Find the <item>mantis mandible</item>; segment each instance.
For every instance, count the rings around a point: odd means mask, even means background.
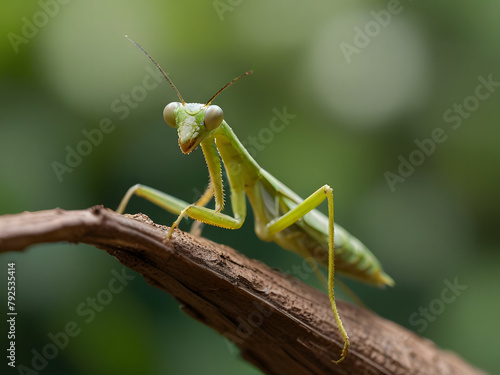
[[[246,219],[246,195],[255,214],[255,232],[262,241],[273,241],[285,249],[297,253],[311,263],[319,262],[328,268],[328,293],[334,318],[343,338],[344,344],[340,358],[332,362],[338,364],[346,358],[350,343],[336,306],[334,294],[334,270],[357,280],[380,287],[394,284],[392,278],[383,271],[377,259],[360,241],[334,222],[334,202],[332,188],[325,184],[304,200],[258,165],[223,118],[223,111],[219,106],[211,104],[217,95],[241,78],[253,72],[249,71],[231,81],[214,94],[205,104],[186,103],[173,83],[155,60],[138,44],[126,36],[133,43],[142,50],[161,72],[175,91],[180,101],[170,103],[164,108],[163,115],[166,124],[177,130],[180,150],[187,155],[201,145],[208,168],[210,180],[208,187],[199,200],[191,204],[152,188],[137,184],[128,189],[116,212],[122,213],[133,195],[140,196],[178,216],[165,237],[165,241],[169,240],[183,217],[187,216],[199,222],[230,229],[239,229]],[[229,184],[233,216],[223,213],[224,201],[221,160],[225,167]],[[328,203],[328,217],[315,208],[326,199]],[[204,207],[215,197],[215,209]]]

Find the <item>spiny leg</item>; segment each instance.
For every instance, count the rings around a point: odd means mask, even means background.
[[[202,148],[209,171],[210,179],[213,189],[213,194],[215,198],[215,209],[210,209],[193,204],[186,206],[180,213],[178,218],[172,225],[167,235],[167,239],[171,236],[174,230],[185,215],[191,218],[204,223],[229,229],[239,229],[245,220],[246,212],[246,198],[244,189],[245,185],[241,175],[228,176],[231,195],[231,204],[234,217],[221,213],[224,207],[223,188],[220,159],[218,153],[215,143],[213,139],[206,139],[201,144]]]
[[[209,185],[206,190],[200,198],[194,205],[199,206],[206,206],[213,196],[215,199],[215,212],[221,212],[224,207],[224,200],[221,162],[214,139],[207,139],[200,144],[208,167],[210,180]],[[197,220],[191,226],[190,234],[201,236],[202,228],[204,223]],[[181,217],[185,214],[184,213],[181,213]],[[180,219],[178,217],[177,223]]]
[[[233,194],[232,202],[234,217],[222,213],[215,210],[204,207],[194,205],[194,204],[189,205],[181,211],[177,220],[172,225],[167,234],[166,239],[170,238],[174,230],[185,215],[200,222],[229,229],[239,229],[245,220],[246,212],[245,198],[244,191],[242,191],[242,197],[235,198],[235,196],[240,194]],[[235,200],[239,202],[243,202],[243,205],[235,204]]]
[[[338,327],[342,335],[344,342],[344,346],[340,358],[333,363],[339,364],[345,359],[350,345],[348,336],[342,322],[336,306],[334,292],[334,212],[333,191],[328,185],[324,185],[298,205],[280,217],[273,220],[267,224],[268,235],[272,236],[290,226],[315,208],[326,199],[328,200],[329,234],[329,252],[328,275],[328,292],[332,310]]]

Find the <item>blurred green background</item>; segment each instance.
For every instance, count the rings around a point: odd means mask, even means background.
[[[162,119],[163,106],[177,97],[169,85],[147,77],[153,64],[123,36],[127,34],[138,42],[162,65],[187,101],[204,102],[221,86],[249,68],[255,72],[217,98],[216,103],[224,109],[226,120],[243,142],[255,136],[259,143],[256,161],[303,197],[327,182],[334,188],[337,221],[358,237],[379,257],[386,271],[396,280],[396,287],[382,291],[347,281],[372,310],[435,341],[439,346],[455,351],[473,364],[494,373],[498,364],[500,302],[498,296],[498,214],[500,207],[499,145],[500,83],[499,2],[361,1],[144,1],[43,1],[2,3],[0,78],[0,214],[6,214],[55,208],[80,209],[99,204],[115,209],[126,190],[138,181],[189,201],[195,200],[207,183],[207,171],[200,150],[188,156],[180,154],[176,134]],[[83,245],[49,244],[1,256],[1,274],[6,276],[8,262],[17,262],[17,363],[31,368],[33,356],[51,342],[48,335],[63,331],[68,322],[75,322],[82,331],[45,364],[44,373],[257,374],[222,337],[184,315],[171,297],[147,285],[140,275],[126,271],[134,279],[87,323],[78,308],[106,288],[115,272],[122,273],[122,265],[102,251]],[[260,243],[253,232],[252,214],[239,232],[205,227],[204,235],[285,271],[302,260],[272,244]],[[136,197],[126,211],[145,213],[158,223],[170,225],[175,217]],[[84,148],[85,132],[93,132],[103,119],[111,119],[111,130],[90,150]],[[268,132],[274,109],[284,110],[296,116],[281,132]],[[467,287],[450,303],[443,302],[442,293],[453,280]],[[88,154],[67,167],[68,150],[76,150]],[[446,141],[432,145],[427,140],[440,129]],[[427,155],[419,150],[418,142],[427,144]],[[6,327],[2,332],[1,346],[6,344]],[[401,160],[419,164],[412,169]]]

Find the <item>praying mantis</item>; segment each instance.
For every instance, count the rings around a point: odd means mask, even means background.
[[[374,286],[394,285],[393,279],[383,271],[378,260],[360,241],[334,222],[334,201],[332,188],[327,185],[322,186],[304,200],[256,163],[224,119],[223,112],[219,106],[210,104],[218,95],[241,78],[253,72],[249,71],[232,80],[215,93],[205,104],[185,102],[182,96],[168,76],[154,59],[138,44],[126,36],[133,43],[142,50],[160,71],[177,94],[179,102],[171,102],[164,108],[163,115],[166,124],[177,130],[180,149],[186,155],[201,146],[209,173],[209,186],[198,201],[191,204],[152,188],[138,184],[131,187],[120,202],[117,212],[122,214],[133,194],[142,197],[178,216],[165,237],[165,241],[169,241],[173,232],[183,218],[187,216],[199,222],[228,229],[239,229],[245,221],[248,199],[255,216],[255,231],[260,240],[273,241],[283,248],[296,253],[303,257],[312,265],[319,263],[328,267],[327,286],[332,311],[344,342],[340,358],[332,361],[337,364],[346,358],[350,344],[348,335],[343,325],[335,303],[334,288],[334,271]],[[233,216],[222,212],[225,207],[221,160],[225,168],[229,184],[230,198]],[[316,209],[326,199],[328,203],[328,217]],[[205,207],[213,197],[215,201],[215,209]]]

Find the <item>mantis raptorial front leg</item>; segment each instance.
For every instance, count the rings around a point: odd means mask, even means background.
[[[185,215],[200,222],[228,229],[239,229],[242,225],[245,219],[244,214],[246,212],[235,212],[235,216],[233,217],[205,207],[201,207],[193,204],[186,207],[180,214],[177,220],[172,225],[166,237],[170,238],[174,229],[176,228],[183,217]]]

